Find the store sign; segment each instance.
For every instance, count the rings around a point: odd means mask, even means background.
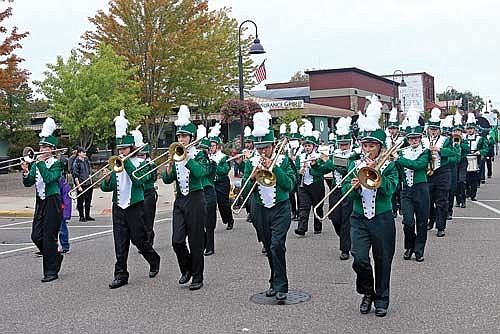
[[[424,91],[423,86],[422,75],[405,75],[404,79],[407,86],[405,87],[399,87],[399,91],[400,107],[403,111],[407,111],[411,105],[416,108],[422,112],[425,108],[424,101]],[[400,78],[396,81],[400,82]]]
[[[304,101],[302,100],[282,100],[278,101],[274,101],[258,102],[258,103],[261,107],[262,108],[270,108],[270,110],[278,110],[299,109],[303,109],[304,107]]]

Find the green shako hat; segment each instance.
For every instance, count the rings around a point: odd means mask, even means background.
[[[134,146],[137,148],[144,146],[145,144],[143,140],[143,136],[141,131],[138,129],[140,129],[140,125],[138,126],[137,126],[135,130],[130,131],[130,134],[133,136],[134,140]],[[148,145],[141,149],[142,150],[138,153],[146,154],[144,153],[149,153],[149,145]]]
[[[476,128],[477,125],[476,122],[475,114],[470,112],[469,112],[467,116],[466,128]]]
[[[407,113],[406,118],[404,123],[406,123],[405,131],[407,137],[418,137],[422,136],[423,132],[423,128],[419,123],[420,115],[421,115],[419,111],[414,107],[410,107]]]
[[[440,128],[441,118],[440,120],[441,110],[437,108],[433,108],[431,112],[431,116],[427,123],[428,128]]]
[[[388,124],[388,128],[399,128],[399,124],[400,126],[398,119],[397,110],[396,108],[392,108],[390,112]]]
[[[219,145],[220,144],[222,143],[220,136],[219,138],[221,126],[220,122],[217,122],[214,126],[210,128],[210,131],[208,135],[209,139],[210,142],[214,142]]]
[[[350,118],[352,117],[342,117],[337,121],[336,128],[337,128],[336,133],[336,139],[337,143],[342,144],[346,144],[352,141],[352,133],[350,128],[352,119]]]
[[[39,135],[40,137],[39,146],[50,146],[54,148],[57,148],[58,142],[57,138],[53,136],[53,132],[55,131],[57,127],[54,120],[50,117],[48,117],[44,122],[42,128],[42,130]]]
[[[244,129],[244,141],[247,142],[254,142],[255,139],[252,134],[252,129],[248,126],[247,125]]]
[[[203,148],[207,149],[210,148],[210,142],[208,138],[207,137],[207,131],[206,127],[202,124],[198,125],[196,133],[196,140],[203,138],[198,145],[199,148]]]
[[[280,137],[281,138],[289,138],[289,134],[287,132],[287,125],[286,123],[282,123],[280,126],[280,131],[279,129]]]
[[[129,122],[125,117],[125,111],[122,109],[120,112],[119,116],[115,117],[114,120],[116,132],[116,147],[121,148],[130,147],[134,145],[134,136],[127,133],[127,129]]]
[[[375,142],[383,146],[385,145],[386,135],[384,131],[380,128],[379,121],[381,114],[382,105],[378,99],[377,95],[373,95],[367,98],[370,102],[366,110],[366,115],[360,124],[358,120],[359,126],[364,135],[361,140],[361,142]]]
[[[450,134],[453,130],[453,115],[447,115],[441,122],[442,133],[445,134]]]
[[[458,130],[463,132],[464,128],[463,127],[462,120],[462,116],[458,109],[454,116],[454,120],[453,131],[454,131]]]
[[[253,123],[254,127],[252,133],[255,139],[254,142],[256,148],[268,146],[273,144],[275,140],[274,131],[269,122],[272,118],[267,109],[263,109],[263,112],[258,112],[253,115]]]
[[[190,120],[190,112],[188,106],[182,104],[179,108],[177,121],[176,119],[174,123],[177,126],[176,135],[183,134],[187,134],[193,137],[195,136],[196,132],[196,127]]]

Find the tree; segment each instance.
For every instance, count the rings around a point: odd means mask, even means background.
[[[302,125],[303,111],[302,109],[291,109],[286,111],[285,115],[281,116],[283,117],[278,118],[278,122],[277,127],[278,129],[281,124],[286,123],[288,128],[288,124],[294,121],[296,121],[299,127]]]
[[[298,71],[293,74],[289,81],[290,82],[296,82],[309,81],[309,75],[301,71]]]
[[[237,91],[238,75],[237,62],[238,40],[237,21],[228,17],[229,9],[225,8],[215,11],[208,11],[208,1],[196,0],[110,0],[108,12],[100,11],[89,21],[95,25],[95,31],[87,31],[84,35],[83,49],[87,52],[92,52],[99,43],[104,42],[112,46],[116,53],[125,57],[131,66],[136,66],[136,79],[141,85],[141,101],[150,107],[150,113],[143,117],[149,142],[155,146],[173,107],[182,104],[198,104],[206,112],[212,111],[228,96]],[[247,82],[251,82],[250,74],[254,68],[246,55],[244,61],[245,78]],[[244,41],[243,50],[248,50],[250,39]]]
[[[113,119],[117,116],[120,109],[124,109],[131,124],[137,124],[140,116],[147,113],[147,107],[140,103],[139,93],[140,85],[131,78],[138,69],[129,66],[124,57],[117,56],[111,47],[103,44],[98,49],[96,54],[87,58],[73,50],[66,63],[61,57],[57,57],[57,64],[47,64],[49,70],[44,73],[46,77],[43,81],[35,83],[49,100],[50,106],[48,112],[61,122],[65,131],[75,138],[79,138],[80,145],[88,149],[97,140],[105,140],[114,134]]]
[[[463,93],[453,89],[450,90],[446,91],[437,95],[438,100],[441,101],[459,100],[462,99],[462,103],[460,107],[461,111],[462,110],[468,111],[481,110],[484,105],[485,105],[484,101],[481,97],[477,95],[473,95],[471,92],[467,91],[463,92]]]

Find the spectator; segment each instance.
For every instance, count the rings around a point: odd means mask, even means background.
[[[73,167],[73,176],[75,184],[77,188],[77,194],[79,195],[83,192],[85,193],[77,198],[77,208],[79,212],[79,218],[80,222],[92,221],[96,220],[90,216],[90,209],[92,198],[93,189],[91,187],[91,181],[89,177],[91,173],[91,169],[89,160],[86,156],[86,150],[82,147],[77,148],[77,157],[74,162]]]
[[[78,146],[74,146],[73,149],[71,156],[68,158],[67,165],[68,176],[67,179],[69,185],[72,186],[74,185],[74,179],[72,173],[73,175],[73,168],[74,162],[77,156],[77,152]]]
[[[69,237],[69,233],[67,225],[67,221],[71,218],[72,204],[71,198],[69,197],[69,193],[71,189],[67,182],[65,177],[62,175],[59,181],[59,186],[61,199],[62,213],[63,213],[60,227],[59,232],[59,240],[60,246],[58,249],[58,253],[68,253],[70,250]]]

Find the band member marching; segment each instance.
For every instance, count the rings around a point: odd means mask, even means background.
[[[204,258],[205,220],[207,216],[203,184],[203,177],[206,171],[206,166],[203,166],[203,153],[198,151],[194,146],[196,127],[190,120],[189,108],[182,104],[179,109],[177,120],[173,123],[177,126],[176,134],[178,142],[184,146],[186,157],[181,161],[170,162],[162,176],[163,182],[169,184],[176,182],[176,196],[173,208],[172,235],[172,245],[175,252],[181,273],[179,284],[187,284],[192,279],[189,290],[197,290],[203,287]],[[189,249],[185,243],[188,237]]]
[[[105,178],[100,185],[101,190],[105,192],[113,192],[112,218],[116,260],[113,281],[108,285],[112,290],[128,284],[129,275],[127,264],[130,242],[136,246],[141,254],[150,265],[149,277],[153,278],[158,274],[160,265],[160,257],[148,241],[144,224],[144,193],[143,184],[145,179],[136,179],[132,174],[143,160],[131,155],[135,149],[134,136],[126,133],[128,123],[122,110],[119,116],[115,118],[116,134],[116,143],[119,155],[123,166],[123,170],[110,172],[106,167],[103,171]]]
[[[474,113],[469,113],[467,118],[466,129],[467,133],[465,138],[470,150],[470,154],[468,158],[468,164],[470,164],[467,169],[466,186],[467,187],[466,192],[470,197],[472,201],[476,201],[477,191],[480,180],[479,169],[476,167],[479,166],[479,159],[486,156],[488,152],[488,144],[485,138],[476,133],[476,121]],[[475,165],[475,167],[471,166]]]
[[[244,172],[246,163],[248,163],[248,159],[253,155],[255,151],[254,144],[254,139],[251,133],[252,131],[250,127],[246,126],[244,130],[244,142],[245,148],[244,152],[241,152],[243,155],[235,161],[239,164],[239,170]],[[251,208],[252,206],[252,202],[251,198],[246,202],[245,208],[247,215],[247,222],[252,222],[252,212]]]
[[[304,125],[304,140],[303,144],[304,150],[295,160],[295,165],[301,177],[298,190],[299,204],[299,220],[297,229],[293,232],[300,236],[304,236],[308,229],[309,216],[312,208],[314,208],[325,195],[325,191],[323,173],[311,167],[320,156],[317,152],[319,133],[318,131],[313,131],[313,126],[311,122],[307,121]],[[314,234],[318,234],[322,232],[322,222],[316,217],[314,217]],[[322,216],[322,208],[318,208],[318,214]]]
[[[36,198],[35,209],[32,226],[31,239],[43,256],[43,277],[40,281],[44,283],[58,279],[58,274],[60,270],[63,257],[57,250],[58,246],[57,241],[62,216],[59,183],[62,171],[62,164],[54,155],[54,151],[57,147],[58,139],[52,135],[56,128],[56,124],[52,118],[48,117],[45,121],[40,132],[39,150],[41,154],[36,155],[30,167],[28,162],[23,160],[21,164],[23,172],[23,176],[22,180],[25,187],[30,187],[35,185],[36,191]]]
[[[389,132],[389,136],[387,136],[385,144],[387,149],[389,149],[395,145],[399,144],[401,142],[405,139],[403,135],[400,135],[400,131],[399,129],[400,125],[398,119],[398,113],[396,108],[392,108],[390,112],[387,131]],[[393,214],[396,219],[398,211],[401,212],[401,184],[399,182],[396,190],[392,197]],[[400,181],[402,178],[400,174],[400,176]]]
[[[359,124],[360,130],[364,135],[361,140],[363,150],[365,155],[363,160],[350,162],[349,171],[356,169],[356,173],[351,173],[342,188],[344,194],[350,191],[349,195],[353,201],[353,212],[351,216],[351,253],[354,259],[353,268],[356,273],[356,291],[363,296],[359,309],[362,314],[369,313],[373,302],[375,304],[375,316],[384,317],[387,313],[387,309],[389,305],[389,295],[391,266],[395,248],[395,225],[392,210],[391,198],[398,182],[398,173],[394,162],[386,157],[382,158],[383,147],[385,143],[386,134],[378,125],[382,105],[376,96],[371,96],[371,102],[366,111],[367,123]],[[380,181],[378,188],[373,189],[367,187],[369,182],[360,183],[360,177],[366,173],[359,174],[361,167],[368,167],[373,168],[377,165],[379,169]],[[375,266],[375,276],[374,278],[370,257],[370,247],[373,254]]]
[[[426,173],[429,160],[429,151],[423,147],[421,143],[423,128],[419,124],[420,113],[414,108],[410,107],[407,113],[407,117],[406,138],[410,145],[401,151],[396,163],[403,170],[402,177],[403,185],[401,195],[401,203],[403,215],[404,246],[405,250],[403,258],[406,260],[410,260],[414,252],[417,263],[424,261],[424,251],[427,238],[427,224],[429,212],[429,192]]]
[[[264,246],[267,250],[267,256],[271,272],[269,281],[270,286],[265,295],[281,300],[287,299],[288,287],[288,282],[286,270],[285,246],[287,233],[291,222],[289,195],[295,181],[295,177],[288,160],[276,146],[274,142],[274,132],[268,121],[272,119],[269,113],[265,111],[254,114],[254,128],[252,133],[255,138],[255,146],[260,154],[251,158],[250,163],[246,165],[242,184],[247,186],[242,191],[254,198],[254,223],[263,241]],[[257,182],[257,176],[266,170],[271,170],[277,182],[263,185]],[[249,193],[254,187],[253,193]],[[251,182],[246,182],[250,178]]]
[[[448,166],[451,175],[450,188],[448,195],[447,220],[453,220],[453,209],[454,199],[457,189],[457,166],[461,158],[460,147],[459,143],[455,141],[452,134],[453,130],[453,123],[454,115],[447,115],[441,122],[441,132],[444,136],[449,138],[454,148],[457,149],[456,154],[448,158]]]
[[[441,135],[440,124],[441,121],[440,116],[441,112],[438,108],[434,108],[431,112],[431,116],[428,122],[428,131],[429,137],[422,139],[423,147],[430,150],[429,164],[427,173],[428,177],[430,200],[430,205],[428,230],[432,229],[435,223],[437,230],[437,237],[445,237],[446,220],[448,211],[448,195],[451,185],[451,172],[448,165],[450,159],[459,155],[459,147],[454,147],[450,139]]]
[[[298,172],[295,166],[295,161],[299,151],[301,148],[300,142],[301,136],[298,132],[298,125],[295,120],[289,123],[290,131],[290,138],[288,148],[289,148],[288,155],[291,162],[290,166],[291,166],[295,173],[295,180],[299,180]],[[292,220],[297,221],[300,219],[298,214],[299,210],[298,187],[298,182],[295,182],[293,188],[290,193],[290,199],[292,215]]]
[[[470,148],[467,141],[463,140],[464,136],[464,130],[462,122],[462,116],[458,110],[454,116],[453,139],[454,142],[460,139],[462,140],[459,144],[460,148],[460,155],[459,159],[457,163],[457,183],[455,196],[456,198],[456,207],[466,208],[466,198],[465,191],[466,185],[467,163],[467,156],[470,152]]]

